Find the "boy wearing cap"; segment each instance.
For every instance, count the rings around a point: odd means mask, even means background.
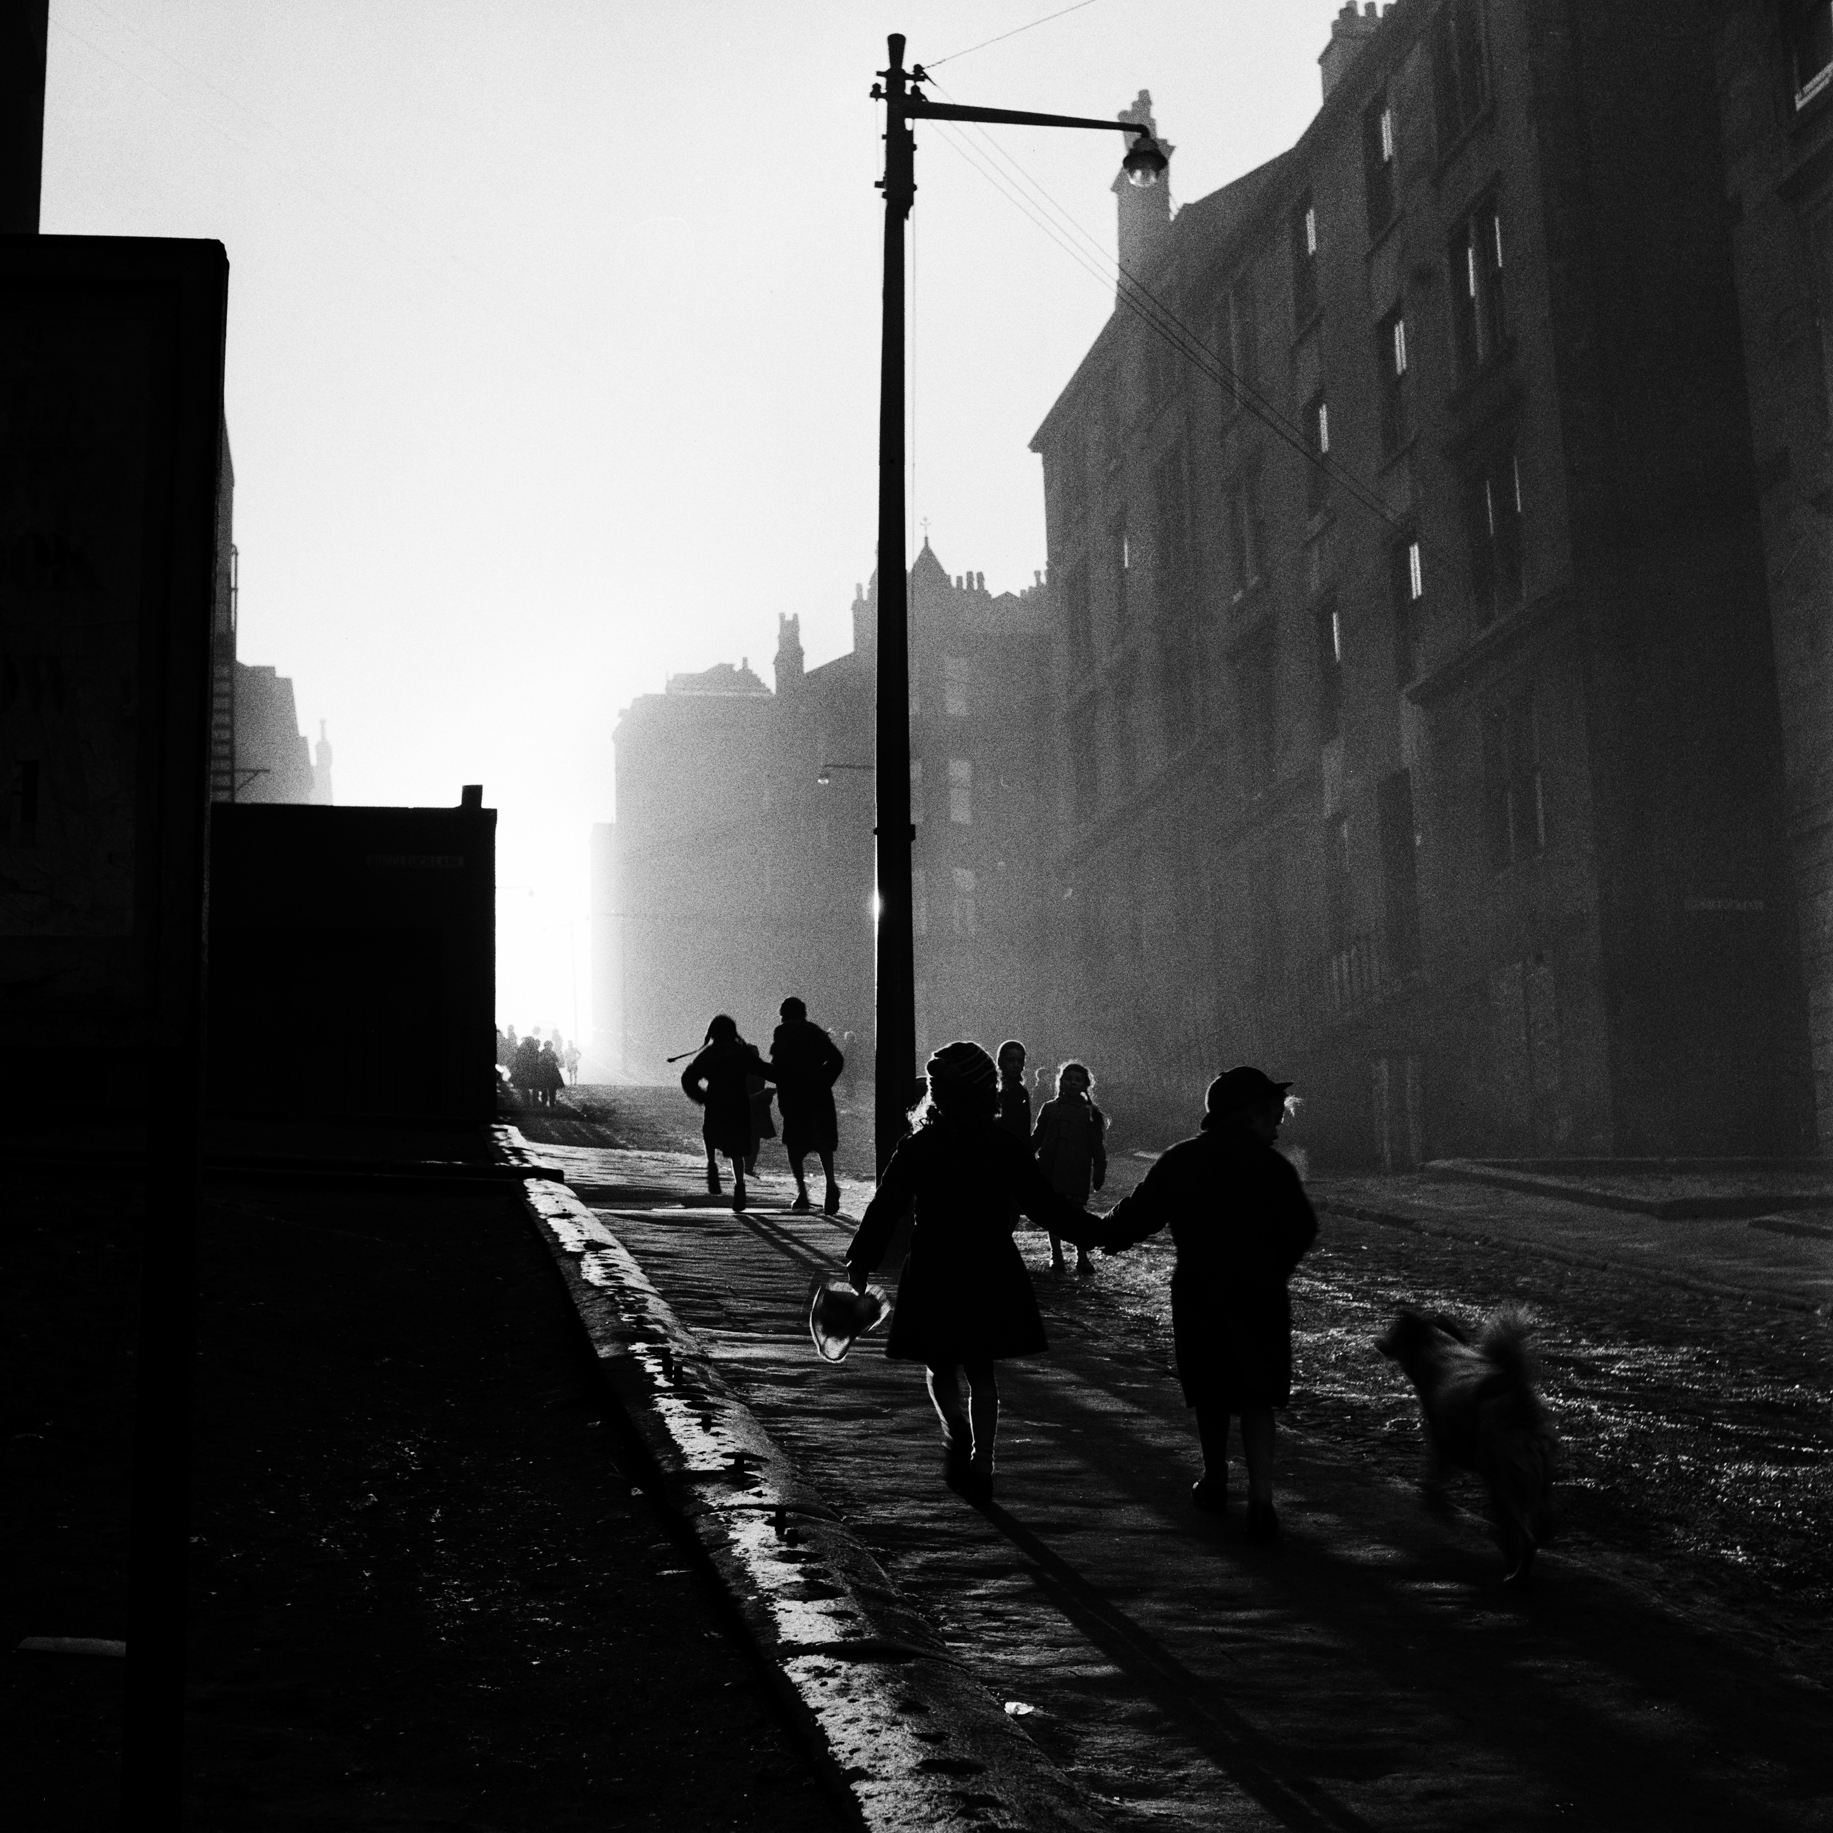
[[[1124,1247],[1169,1225],[1178,1251],[1171,1292],[1177,1370],[1187,1403],[1195,1412],[1205,1469],[1192,1491],[1196,1506],[1215,1513],[1225,1510],[1229,1419],[1238,1414],[1248,1481],[1247,1533],[1251,1540],[1272,1541],[1279,1531],[1271,1497],[1275,1410],[1290,1404],[1291,1326],[1287,1280],[1316,1237],[1317,1221],[1294,1169],[1273,1147],[1285,1110],[1286,1083],[1274,1082],[1258,1069],[1243,1066],[1218,1077],[1208,1088],[1202,1132],[1169,1148],[1108,1219]]]

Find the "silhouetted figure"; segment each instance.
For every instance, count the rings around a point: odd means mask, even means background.
[[[885,1356],[921,1362],[945,1439],[945,1481],[973,1502],[991,1500],[998,1409],[995,1361],[1043,1353],[1048,1345],[1032,1286],[1011,1232],[1018,1212],[1080,1244],[1101,1245],[1113,1239],[1102,1223],[1053,1191],[1026,1147],[996,1124],[997,1070],[979,1045],[957,1040],[936,1053],[927,1064],[927,1094],[912,1115],[914,1130],[896,1148],[845,1256],[855,1289],[863,1291],[900,1221],[915,1204],[915,1222],[897,1293]],[[959,1387],[964,1372],[970,1396],[964,1411]]]
[[[840,1045],[845,1065],[839,1083],[842,1094],[850,1101],[854,1098],[857,1078],[856,1058],[858,1053],[856,1034],[850,1029],[843,1033]]]
[[[834,1171],[839,1129],[832,1087],[845,1069],[845,1058],[825,1030],[807,1018],[806,1004],[793,995],[780,1004],[781,1021],[773,1035],[771,1057],[783,1119],[783,1139],[798,1192],[791,1208],[801,1213],[811,1210],[805,1179],[805,1159],[812,1152],[818,1156],[827,1181],[823,1209],[829,1216],[839,1212],[841,1195]]]
[[[555,1106],[557,1094],[564,1086],[564,1076],[554,1043],[550,1038],[541,1045],[537,1066],[537,1093],[541,1104],[551,1109]]]
[[[999,1082],[997,1118],[1003,1128],[1029,1145],[1032,1133],[1031,1103],[1024,1079],[1026,1051],[1021,1041],[1010,1039],[1000,1045],[997,1055]]]
[[[1248,1483],[1248,1538],[1271,1541],[1279,1531],[1272,1501],[1274,1411],[1290,1403],[1291,1327],[1287,1279],[1316,1238],[1317,1222],[1296,1171],[1272,1146],[1284,1115],[1286,1083],[1274,1083],[1256,1068],[1239,1067],[1210,1083],[1201,1134],[1170,1147],[1106,1220],[1126,1246],[1169,1224],[1178,1253],[1171,1286],[1176,1363],[1187,1404],[1195,1411],[1205,1470],[1191,1492],[1198,1507],[1217,1513],[1225,1509],[1229,1416],[1239,1415]]]
[[[750,1112],[750,1128],[745,1166],[746,1174],[755,1176],[762,1140],[777,1137],[772,1114],[772,1091],[761,1077],[753,1075],[746,1077],[746,1089]]]
[[[511,1078],[524,1102],[533,1105],[536,1100],[536,1092],[540,1078],[540,1046],[537,1038],[532,1033],[515,1045],[511,1067]]]
[[[568,1082],[573,1085],[577,1086],[580,1057],[580,1052],[572,1040],[567,1040],[560,1054],[562,1063]]]
[[[710,1021],[704,1046],[682,1073],[681,1084],[688,1097],[705,1109],[702,1131],[708,1154],[708,1193],[720,1194],[717,1153],[731,1159],[734,1181],[732,1209],[741,1213],[746,1207],[745,1162],[750,1146],[752,1116],[747,1079],[754,1076],[766,1082],[774,1079],[771,1068],[739,1033],[734,1019],[721,1013]]]
[[[1056,1191],[1079,1207],[1085,1205],[1091,1190],[1100,1191],[1106,1176],[1105,1117],[1091,1099],[1093,1076],[1084,1064],[1070,1060],[1058,1069],[1056,1096],[1040,1108],[1032,1141],[1040,1167]],[[1051,1270],[1061,1273],[1066,1265],[1057,1233],[1050,1234]],[[1078,1250],[1076,1273],[1085,1277],[1095,1270],[1086,1250]]]

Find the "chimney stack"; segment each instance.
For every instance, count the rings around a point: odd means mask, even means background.
[[[1323,95],[1326,100],[1354,61],[1361,48],[1378,30],[1386,9],[1378,8],[1375,0],[1369,0],[1360,14],[1353,0],[1347,0],[1332,24],[1332,37],[1319,58]]]
[[[1149,268],[1152,258],[1168,232],[1170,221],[1169,172],[1148,188],[1133,185],[1124,171],[1116,175],[1112,188],[1118,200],[1118,259],[1123,275],[1140,276]],[[1137,123],[1158,139],[1149,90],[1140,90],[1132,106],[1117,113],[1118,121]],[[1161,149],[1168,158],[1175,149],[1160,140]],[[1132,143],[1131,136],[1123,136],[1123,153]]]

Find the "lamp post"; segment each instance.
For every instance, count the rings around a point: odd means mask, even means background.
[[[903,228],[915,198],[913,119],[929,119],[1117,131],[1137,136],[1122,163],[1136,185],[1154,184],[1168,159],[1140,123],[934,103],[910,86],[927,80],[921,65],[903,69],[904,34],[888,37],[888,65],[871,94],[886,103],[885,214],[879,465],[877,685],[876,689],[876,838],[878,907],[876,943],[875,1150],[880,1173],[903,1134],[917,1066],[911,850],[915,833],[909,809],[909,714],[908,593],[904,542],[905,379],[905,302]]]

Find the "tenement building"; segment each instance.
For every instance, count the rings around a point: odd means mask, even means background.
[[[1727,169],[1724,182],[1740,308],[1782,716],[1787,828],[1806,982],[1820,1144],[1833,1144],[1833,474],[1828,437],[1833,421],[1833,5],[1744,0],[1724,7],[1716,46]]]
[[[617,905],[613,923],[594,922],[595,1000],[616,1013],[622,1061],[643,1080],[665,1080],[667,1058],[694,1049],[715,1012],[729,1011],[756,1041],[757,991],[769,975],[772,927],[759,921],[759,892],[770,856],[762,818],[773,734],[772,697],[762,680],[743,662],[668,677],[663,693],[640,696],[623,712],[614,734],[617,812],[608,840],[611,856],[594,858],[594,877],[614,885]]]
[[[795,615],[779,619],[774,694],[747,668],[670,679],[667,692],[634,701],[617,728],[617,819],[601,836],[594,877],[606,908],[594,921],[595,972],[618,1028],[623,1073],[648,1080],[664,1075],[663,1058],[690,1047],[714,1010],[729,1010],[752,1041],[767,1042],[782,997],[796,992],[847,1047],[857,1072],[869,1071],[872,1041],[877,582],[854,593],[852,650],[810,669]],[[910,573],[911,784],[919,1053],[963,1033],[995,1042],[1012,1030],[1036,1030],[1045,984],[1052,837],[1045,588],[990,594],[982,574],[948,575],[927,540]]]
[[[1309,1133],[1330,1156],[1398,1165],[1458,1153],[1743,1153],[1796,1147],[1811,1127],[1800,965],[1786,841],[1782,735],[1710,37],[1714,7],[1508,0],[1399,0],[1381,13],[1345,7],[1323,56],[1324,105],[1296,147],[1172,218],[1163,192],[1118,185],[1124,297],[1034,439],[1045,468],[1059,777],[1057,877],[1074,944],[1060,979],[1098,1070],[1189,1110],[1216,1064],[1245,1058],[1302,1083]]]

